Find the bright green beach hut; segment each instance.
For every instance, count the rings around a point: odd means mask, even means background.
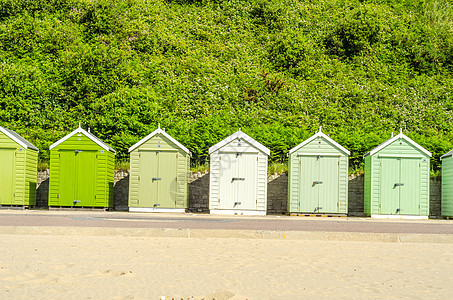
[[[11,206],[32,206],[36,205],[37,162],[39,149],[15,132],[6,128],[0,127],[0,205]]]
[[[142,212],[185,212],[188,207],[188,179],[191,154],[189,150],[163,130],[160,127],[129,148],[130,156],[129,211]]]
[[[50,171],[49,194],[49,206],[66,207],[101,207],[108,208],[113,206],[114,159],[116,151],[100,140],[90,132],[83,129],[79,126],[80,127],[50,146]]]
[[[289,169],[288,173],[289,177],[288,208],[288,213],[313,213],[344,214],[348,214],[348,159],[351,152],[320,131],[315,134],[289,151]]]
[[[398,135],[394,136],[369,152],[365,154],[364,207],[365,214],[375,217],[398,218],[404,217],[409,218],[427,218],[429,214],[429,184],[430,180],[429,173],[431,153],[422,147],[401,132]]]
[[[447,217],[453,217],[453,149],[441,157],[442,165],[442,193],[441,212],[442,216]]]

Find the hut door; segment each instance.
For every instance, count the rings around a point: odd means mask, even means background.
[[[58,203],[55,205],[64,206],[95,206],[96,172],[96,151],[75,150],[65,150],[60,152],[60,165]]]
[[[299,200],[301,212],[326,213],[338,213],[339,166],[338,167],[339,157],[335,156],[301,156],[300,159],[301,166],[300,200]]]
[[[237,169],[237,179],[232,183],[236,185],[235,187],[237,190],[237,203],[236,208],[245,209],[257,209],[257,197],[256,193],[257,185],[257,155],[250,153],[243,153],[238,156],[239,163],[239,167]]]
[[[75,174],[74,174],[76,183],[73,204],[73,206],[96,206],[96,187],[97,183],[96,172],[96,159],[97,151],[88,151],[84,150],[82,151],[74,151],[75,155]]]
[[[396,214],[419,215],[420,211],[420,160],[415,158],[380,157],[381,165],[380,198],[381,214]]]
[[[176,202],[177,184],[176,180],[177,176],[177,152],[169,151],[162,151],[140,151],[139,176],[139,206],[142,207],[165,208],[172,208],[176,207]]]
[[[419,215],[420,213],[420,170],[420,159],[416,158],[402,158],[400,161],[401,166],[400,169],[400,176],[401,180],[400,180],[403,185],[399,186],[400,194],[400,198],[399,207],[400,209],[399,213],[407,215]]]
[[[257,183],[257,155],[252,153],[220,153],[220,198],[219,209],[237,209],[252,210],[257,209],[257,197],[256,193]]]
[[[318,205],[319,185],[314,182],[319,181],[319,171],[318,160],[316,156],[300,156],[300,171],[301,180],[300,184],[299,203],[301,212],[317,212]]]
[[[6,205],[10,205],[14,204],[14,198],[13,196],[15,184],[15,149],[0,149],[0,204]]]
[[[163,151],[157,153],[158,161],[158,176],[159,180],[157,180],[158,194],[158,203],[161,207],[168,208],[172,208],[176,207],[177,181],[176,183],[177,173],[177,152],[169,151]]]
[[[140,151],[139,154],[139,207],[154,207],[154,205],[158,203],[158,191],[157,187],[158,181],[152,179],[158,178],[158,154],[154,151]]]
[[[339,198],[338,192],[339,188],[339,156],[322,156],[318,158],[319,170],[319,179],[322,183],[318,185],[319,192],[318,195],[318,212],[333,213],[338,213],[339,208],[338,204]]]
[[[380,157],[381,164],[380,187],[380,208],[381,214],[386,214],[390,215],[399,213],[399,209],[400,187],[398,184],[400,183],[400,175],[401,171],[400,166],[400,161],[398,158],[390,157]]]

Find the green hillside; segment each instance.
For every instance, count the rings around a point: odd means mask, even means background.
[[[127,0],[0,0],[0,125],[17,131],[40,147],[40,161],[49,161],[48,146],[77,127],[79,122],[118,150],[117,160],[128,159],[127,148],[156,128],[158,123],[194,153],[193,163],[202,163],[207,159],[209,147],[240,128],[271,149],[271,160],[284,162],[288,150],[310,136],[322,126],[324,132],[352,151],[351,168],[360,169],[363,164],[362,155],[401,129],[410,137],[433,153],[432,169],[439,170],[439,156],[453,148],[453,3],[449,1],[394,0],[368,1],[314,0],[310,1],[258,0],[167,1]]]

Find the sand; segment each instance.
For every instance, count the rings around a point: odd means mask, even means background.
[[[331,297],[360,299],[365,298],[451,298],[453,294],[453,244],[360,242],[348,241],[270,240],[221,238],[195,238],[100,236],[4,235],[0,235],[0,298],[5,299],[173,299],[254,299],[315,299]]]

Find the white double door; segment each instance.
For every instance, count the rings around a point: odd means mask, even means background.
[[[257,184],[258,154],[254,153],[244,153],[220,152],[220,166],[219,209],[255,210],[257,207]]]

